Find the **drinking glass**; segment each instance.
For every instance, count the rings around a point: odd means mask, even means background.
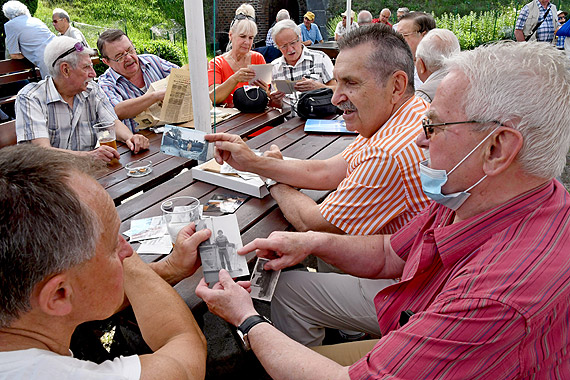
[[[100,145],[106,145],[116,150],[117,149],[115,129],[115,125],[113,122],[109,123],[98,123],[93,126],[97,139]],[[108,164],[113,164],[118,162],[118,159],[114,159]]]
[[[197,222],[200,218],[200,201],[196,198],[189,196],[181,196],[179,197],[171,198],[165,201],[161,205],[164,220],[167,225],[167,229],[171,239],[172,244],[174,245],[178,234],[181,229],[192,222]]]

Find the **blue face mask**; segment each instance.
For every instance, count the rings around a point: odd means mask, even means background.
[[[423,191],[430,199],[451,209],[456,210],[467,200],[470,195],[469,191],[483,181],[488,175],[484,176],[473,185],[464,191],[448,194],[443,194],[441,188],[447,181],[450,174],[458,167],[477,149],[497,130],[498,127],[492,131],[448,173],[445,170],[429,168],[429,160],[422,161],[419,166],[420,172],[420,178]]]

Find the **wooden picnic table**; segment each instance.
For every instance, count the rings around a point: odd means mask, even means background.
[[[160,205],[162,201],[172,197],[181,196],[192,196],[198,198],[204,205],[215,193],[220,193],[245,197],[245,202],[239,207],[235,213],[237,217],[243,243],[246,244],[259,237],[267,237],[272,231],[281,230],[292,230],[291,226],[285,218],[272,197],[268,195],[261,199],[250,196],[203,182],[193,180],[191,172],[187,171],[153,188],[141,195],[116,207],[122,222],[120,231],[121,233],[129,229],[131,220],[161,215]],[[250,139],[246,143],[252,148],[263,151],[268,150],[272,143],[278,145],[285,156],[300,159],[325,159],[340,153],[354,140],[354,136],[335,134],[308,134],[304,132],[304,120],[296,117],[260,135]],[[184,280],[175,287],[188,304],[190,308],[195,309],[202,302],[194,295],[194,290],[202,275],[201,269],[192,276]],[[318,202],[324,199],[330,191],[303,190],[309,197]],[[142,255],[143,259],[147,262],[159,260],[162,255]],[[252,260],[252,252],[247,259]],[[134,243],[132,247],[137,248],[138,244]]]
[[[162,134],[157,134],[147,129],[139,132],[148,138],[150,143],[149,149],[135,154],[130,151],[125,144],[119,143],[117,149],[121,155],[119,163],[107,166],[98,177],[98,182],[109,192],[116,206],[127,198],[142,191],[146,191],[155,187],[172,178],[183,170],[196,165],[197,161],[179,157],[171,156],[160,152]],[[240,113],[219,123],[216,127],[216,131],[235,133],[245,138],[266,126],[273,126],[282,123],[287,113],[275,108],[268,108],[262,113]],[[128,177],[124,167],[127,163],[141,159],[147,159],[153,162],[153,172],[145,177],[134,178]]]

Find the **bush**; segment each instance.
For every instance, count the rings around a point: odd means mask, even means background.
[[[132,42],[136,48],[138,53],[142,54],[144,53],[153,54],[158,56],[181,67],[184,61],[184,55],[181,49],[173,43],[167,40],[154,40],[142,41],[136,40]]]
[[[335,35],[336,27],[339,22],[342,21],[342,16],[338,15],[328,19],[326,26],[328,32],[328,36],[333,38],[334,40]]]

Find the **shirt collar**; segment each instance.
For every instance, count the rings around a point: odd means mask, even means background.
[[[302,51],[301,55],[298,60],[295,64],[294,66],[288,64],[286,61],[284,56],[282,56],[282,66],[285,67],[296,67],[301,64],[304,60],[312,61],[314,60],[314,56],[308,53],[307,54],[307,49],[304,44],[303,46],[302,44]]]
[[[65,103],[60,93],[59,93],[51,76],[47,76],[46,81],[46,103],[52,103],[60,101]],[[93,88],[93,82],[90,82],[87,87],[86,91],[82,91],[80,94],[76,94],[74,98],[80,97],[87,98],[92,90]]]
[[[471,252],[480,247],[496,233],[507,228],[518,220],[543,204],[555,191],[554,179],[542,185],[519,195],[512,199],[492,209],[452,225],[455,212],[448,208],[434,203],[432,207],[442,216],[435,219],[442,221],[443,226],[434,228],[434,237],[443,265],[448,267],[453,265],[465,256],[465,252]]]

